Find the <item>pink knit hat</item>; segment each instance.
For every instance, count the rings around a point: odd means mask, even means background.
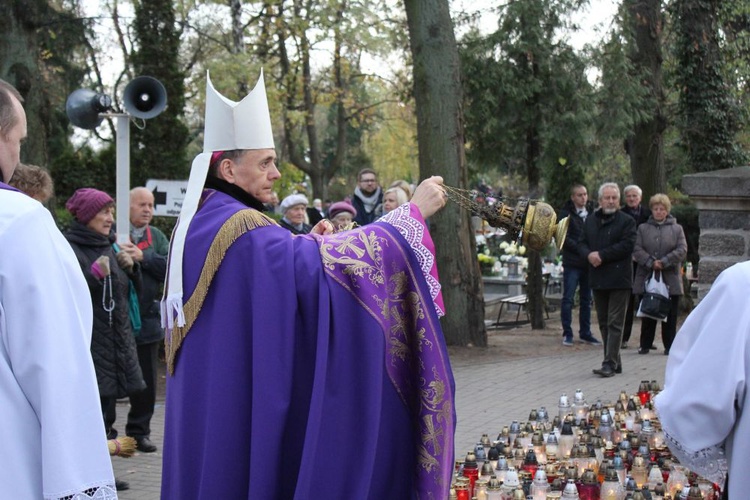
[[[102,208],[109,204],[114,204],[114,200],[106,193],[92,188],[81,188],[76,191],[66,203],[66,208],[75,218],[79,222],[84,225],[91,221]]]
[[[341,201],[331,204],[328,211],[330,218],[334,218],[337,214],[342,212],[346,212],[351,213],[352,217],[356,217],[357,213],[356,209],[349,203],[345,201]]]

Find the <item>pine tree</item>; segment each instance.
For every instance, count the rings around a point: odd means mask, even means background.
[[[680,90],[678,123],[681,133],[683,146],[687,151],[692,170],[696,172],[739,167],[745,159],[737,143],[737,135],[741,128],[739,109],[723,76],[723,56],[719,41],[719,15],[722,2],[718,0],[676,0],[672,7],[676,33],[677,84]]]
[[[180,34],[175,23],[175,16],[171,0],[141,0],[135,4],[135,15],[134,29],[136,48],[132,56],[133,71],[136,76],[151,76],[159,80],[165,87],[167,94],[167,108],[163,113],[152,119],[146,121],[144,129],[136,128],[131,135],[131,182],[133,186],[144,185],[148,178],[182,179],[187,177],[189,169],[186,160],[186,148],[189,141],[188,130],[182,121],[185,103],[184,74],[180,67],[179,58]]]

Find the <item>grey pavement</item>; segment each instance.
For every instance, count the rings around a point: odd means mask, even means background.
[[[572,397],[576,389],[582,389],[588,402],[603,401],[614,401],[622,390],[630,394],[636,393],[641,380],[656,380],[662,385],[667,356],[662,355],[661,348],[646,355],[639,355],[634,347],[622,351],[623,373],[610,378],[601,378],[593,374],[591,370],[601,365],[602,347],[578,344],[561,354],[544,356],[545,350],[551,350],[552,341],[557,346],[562,337],[538,336],[528,340],[538,345],[536,357],[520,359],[503,359],[502,355],[494,359],[483,358],[480,363],[464,358],[453,364],[456,387],[457,427],[455,439],[456,459],[463,459],[467,451],[471,450],[485,432],[494,440],[504,425],[509,425],[513,420],[526,421],[531,409],[545,406],[551,417],[558,413],[557,404],[562,392]],[[150,500],[159,498],[164,417],[164,404],[160,400],[152,422],[152,440],[159,448],[158,452],[147,454],[139,453],[128,459],[113,457],[116,478],[130,482],[130,490],[119,492],[119,498],[126,500]],[[127,400],[118,403],[118,424],[122,424],[127,414]],[[635,339],[631,339],[631,345],[637,345],[638,328],[634,327]],[[559,315],[554,315],[550,322],[559,321]]]

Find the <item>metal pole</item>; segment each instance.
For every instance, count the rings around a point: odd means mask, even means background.
[[[120,244],[130,241],[129,232],[129,205],[130,177],[129,134],[130,117],[126,114],[115,114],[116,119],[116,221],[117,243]]]

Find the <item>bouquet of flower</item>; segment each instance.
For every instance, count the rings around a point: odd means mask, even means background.
[[[494,256],[489,255],[488,251],[485,250],[486,253],[482,252],[477,255],[480,266],[481,271],[483,275],[490,276],[494,274],[494,267],[497,260]]]
[[[511,242],[504,241],[499,245],[499,249],[502,253],[500,257],[500,261],[507,262],[511,257],[518,256],[522,256],[526,254],[526,249],[524,245],[518,245],[515,241]]]

